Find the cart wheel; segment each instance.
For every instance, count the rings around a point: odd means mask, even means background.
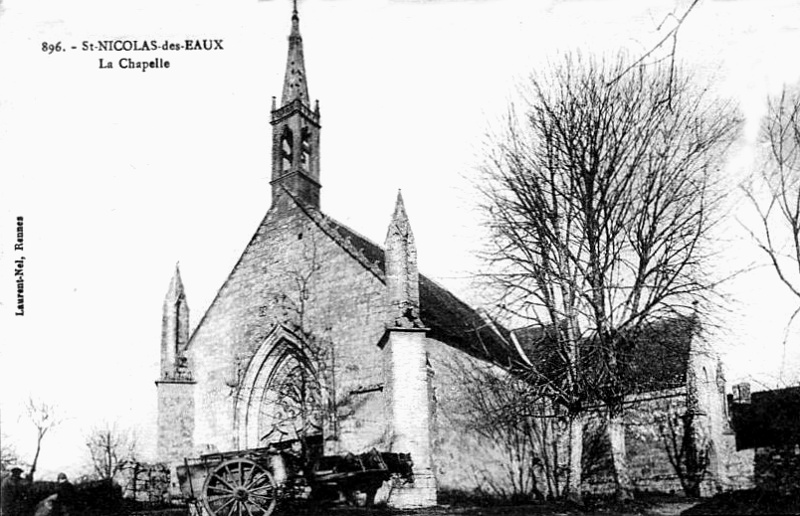
[[[207,512],[212,516],[269,516],[274,510],[277,499],[277,487],[271,474],[265,469],[254,461],[242,458],[227,460],[219,465],[209,474],[204,483],[202,501]]]

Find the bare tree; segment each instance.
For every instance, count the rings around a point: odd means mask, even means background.
[[[119,429],[116,424],[106,423],[90,430],[86,437],[85,443],[88,450],[93,473],[96,478],[105,480],[114,478],[127,464],[136,460],[136,439],[132,432]]]
[[[800,89],[789,90],[785,88],[780,95],[768,100],[768,111],[763,123],[761,135],[764,153],[758,172],[742,188],[755,209],[761,222],[758,230],[747,229],[760,248],[764,252],[781,282],[800,301]],[[786,334],[800,310],[800,302],[786,325]]]
[[[25,406],[28,419],[36,429],[36,449],[30,470],[29,476],[31,480],[36,470],[44,438],[50,430],[57,426],[61,421],[57,416],[57,412],[53,406],[42,401],[30,397],[27,401]]]
[[[0,437],[0,471],[5,471],[14,466],[18,466],[21,464],[21,460],[16,448],[4,432]]]
[[[630,392],[637,333],[662,318],[688,315],[693,301],[710,299],[714,284],[707,271],[710,235],[722,193],[716,186],[716,175],[740,125],[738,115],[730,105],[715,100],[670,65],[639,67],[631,74],[626,57],[601,62],[572,55],[546,73],[531,78],[522,115],[511,110],[504,133],[493,140],[480,185],[492,237],[486,254],[493,271],[488,277],[501,293],[499,305],[507,315],[528,320],[544,329],[539,356],[522,357],[517,366],[533,380],[547,385],[552,400],[566,410],[570,423],[570,470],[566,492],[576,497],[580,491],[583,419],[588,405],[605,405],[618,496],[629,496],[622,421],[623,399]]]

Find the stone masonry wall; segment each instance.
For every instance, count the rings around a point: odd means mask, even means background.
[[[384,331],[385,317],[384,285],[323,232],[308,216],[296,207],[277,218],[268,213],[231,275],[201,323],[189,346],[190,360],[197,386],[195,394],[196,420],[195,443],[222,451],[240,448],[234,429],[234,404],[239,386],[250,359],[271,329],[277,324],[288,323],[300,326],[318,342],[332,347],[325,359],[327,368],[333,372],[329,387],[335,393],[341,414],[336,440],[326,442],[327,452],[363,451],[384,441],[386,429],[386,417],[380,409],[383,384],[382,355],[377,344]]]
[[[717,449],[720,462],[719,471],[719,481],[720,489],[724,491],[750,489],[755,486],[755,450],[752,449],[736,451],[735,435],[731,429],[723,433],[719,447]]]
[[[683,424],[680,416],[686,413],[686,392],[684,388],[639,395],[636,402],[627,407],[625,415],[625,441],[629,471],[634,490],[669,493],[682,493],[682,486],[669,457],[668,448],[673,446],[672,438],[680,448],[683,429]],[[704,398],[703,413],[694,420],[699,427],[700,444],[708,446],[709,460],[706,478],[701,488],[702,495],[712,495],[720,490],[746,489],[753,486],[753,450],[736,451],[734,436],[730,430],[724,428],[727,423],[721,407],[711,398]],[[587,486],[591,492],[610,492],[613,487],[613,479],[609,463],[586,478]],[[596,431],[604,431],[602,424],[594,424]],[[601,417],[595,416],[593,421],[598,422]]]
[[[166,462],[180,461],[185,457],[190,456],[193,450],[194,416],[194,410],[193,383],[182,382],[159,381],[157,385],[158,407],[158,419],[157,452],[160,460]]]
[[[510,456],[500,443],[489,440],[470,429],[469,421],[464,419],[465,392],[461,385],[464,379],[459,377],[459,368],[452,365],[461,361],[468,367],[488,367],[485,363],[434,341],[429,344],[430,359],[434,372],[433,383],[436,402],[436,430],[434,442],[434,460],[440,488],[492,491],[499,489],[510,490],[509,475]],[[634,488],[642,491],[682,493],[682,488],[674,469],[670,463],[666,448],[670,430],[667,419],[685,411],[685,389],[674,390],[640,396],[626,411],[625,420],[626,425],[625,438],[628,464]],[[607,454],[609,450],[602,415],[594,414],[588,418],[584,434],[584,488],[590,492],[612,492],[613,478]],[[538,488],[545,493],[545,487],[540,477]],[[505,373],[498,368],[493,368],[499,376]],[[680,433],[680,426],[672,430]],[[590,456],[599,451],[600,456]]]
[[[465,398],[468,394],[463,387],[464,378],[460,373],[460,367],[490,367],[483,362],[435,340],[428,339],[429,359],[433,373],[432,379],[433,395],[435,403],[433,452],[435,472],[440,489],[453,489],[469,491],[478,490],[491,493],[495,489],[510,489],[508,483],[508,454],[499,444],[471,430],[464,408],[468,404]],[[494,368],[499,375],[503,374],[499,368]]]
[[[667,448],[673,435],[680,444],[682,428],[681,421],[674,416],[685,413],[685,392],[682,388],[676,390],[641,396],[641,401],[627,409],[625,416],[626,429],[625,434],[625,441],[628,465],[630,469],[632,482],[635,489],[643,491],[682,493],[681,484],[669,459]]]

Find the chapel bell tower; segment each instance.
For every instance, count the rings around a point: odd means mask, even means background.
[[[315,208],[319,208],[320,186],[320,114],[318,102],[311,108],[304,62],[302,40],[299,29],[299,17],[295,0],[293,8],[287,63],[282,95],[279,108],[274,97],[271,114],[271,123],[273,127],[272,164],[272,210],[285,210],[287,192],[296,199]]]

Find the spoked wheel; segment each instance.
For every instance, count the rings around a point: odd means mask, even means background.
[[[277,500],[277,487],[271,474],[261,466],[252,460],[241,458],[226,461],[219,465],[208,475],[203,488],[203,504],[210,516],[269,516],[274,510]]]

